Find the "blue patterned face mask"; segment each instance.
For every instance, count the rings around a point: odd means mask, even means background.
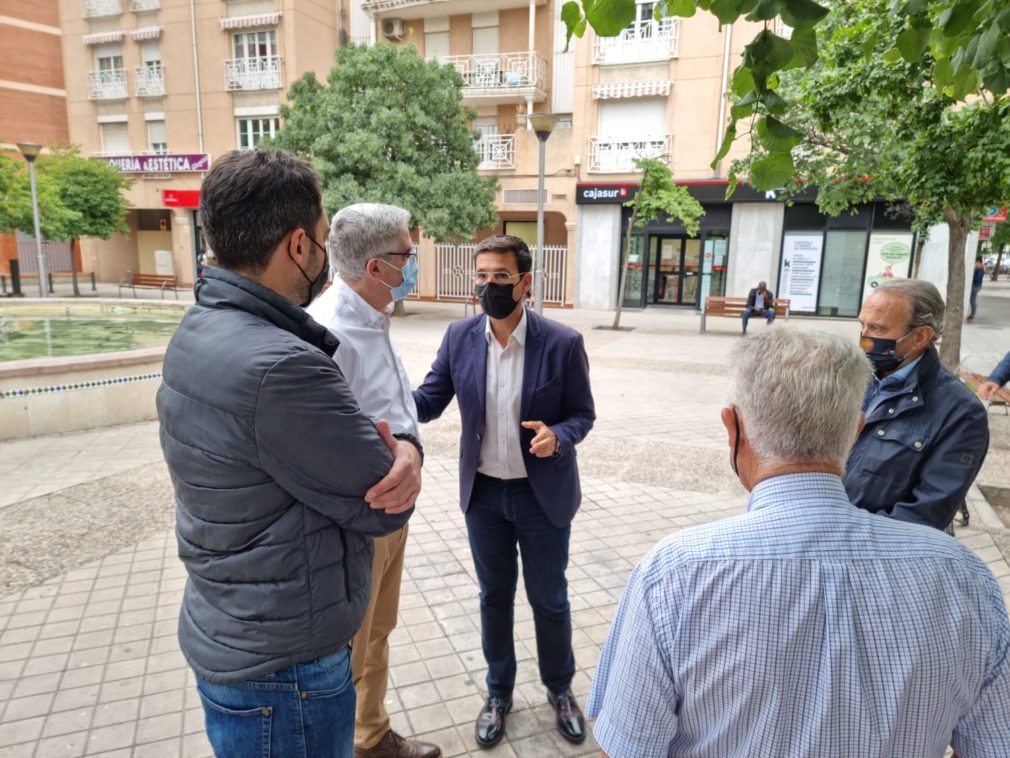
[[[403,276],[401,283],[396,286],[392,286],[383,281],[383,284],[390,288],[392,299],[396,301],[403,299],[413,290],[416,284],[418,273],[418,267],[416,256],[411,255],[402,269],[399,269],[381,258],[376,259],[397,271]]]
[[[875,376],[879,379],[897,369],[903,361],[905,356],[899,356],[896,352],[897,345],[911,334],[911,332],[898,340],[865,336],[860,337],[860,346],[865,352],[873,367]]]

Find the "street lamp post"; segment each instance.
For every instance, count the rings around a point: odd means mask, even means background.
[[[531,113],[528,117],[530,127],[534,130],[539,142],[538,198],[537,203],[537,243],[533,258],[533,274],[534,308],[537,315],[542,314],[543,307],[544,284],[543,280],[544,214],[545,165],[545,144],[557,122],[558,118],[555,114],[547,113]]]
[[[34,162],[41,149],[41,145],[29,142],[16,143],[19,150],[25,158],[29,166],[30,182],[34,223],[34,233],[37,251],[37,272],[40,297],[45,298],[49,295],[45,283],[46,275],[42,244]]]

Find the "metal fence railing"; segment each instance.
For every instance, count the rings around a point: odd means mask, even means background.
[[[471,297],[473,289],[472,279],[474,243],[457,245],[449,244],[436,244],[436,299],[465,300]],[[544,302],[559,305],[564,304],[565,299],[567,272],[567,246],[545,246],[541,266],[544,283]]]
[[[56,242],[44,240],[42,245],[43,249],[43,256],[47,273],[71,272],[73,268],[73,259],[72,246],[70,242]],[[20,270],[22,274],[37,274],[37,249],[34,236],[18,231],[16,237]]]

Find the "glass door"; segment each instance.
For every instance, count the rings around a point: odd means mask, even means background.
[[[681,282],[681,273],[683,238],[673,237],[657,237],[651,237],[651,244],[652,280],[654,284],[653,302],[661,304],[676,304],[680,302]]]
[[[640,308],[644,306],[643,275],[645,269],[644,256],[644,240],[642,234],[633,234],[631,247],[628,256],[623,303],[623,307]]]
[[[684,239],[683,248],[683,255],[681,267],[680,300],[678,300],[678,304],[693,305],[697,302],[700,282],[701,264],[701,239]]]

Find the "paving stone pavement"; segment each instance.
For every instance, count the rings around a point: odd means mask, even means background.
[[[158,448],[155,422],[61,436],[0,443],[0,756],[210,756],[199,698],[174,636],[185,574],[176,556],[170,484]],[[569,577],[578,673],[572,687],[583,704],[610,620],[631,568],[657,540],[675,530],[741,512],[747,496],[728,469],[725,435],[717,416],[725,395],[725,369],[738,324],[711,319],[709,335],[698,336],[695,313],[652,309],[624,317],[636,331],[616,333],[592,328],[610,322],[610,314],[588,311],[549,311],[549,315],[581,329],[587,341],[599,421],[579,451],[585,501],[573,525]],[[387,703],[395,730],[439,743],[445,755],[570,756],[599,754],[593,738],[573,747],[558,736],[537,672],[532,616],[520,586],[516,611],[518,683],[506,740],[494,751],[477,751],[471,730],[484,690],[475,576],[457,498],[458,413],[452,406],[443,418],[423,429],[427,452],[424,489],[410,528],[398,627],[391,638],[391,680]],[[411,303],[408,318],[394,322],[394,333],[412,378],[419,383],[449,319],[462,315],[459,307]],[[965,355],[985,371],[1010,345],[1010,328],[1001,327],[999,313],[1010,313],[1010,288],[988,287],[980,304],[979,330],[966,330]],[[984,557],[1010,596],[1010,567],[1000,546],[1005,534],[975,492],[971,527],[958,529],[958,539]],[[994,448],[980,478],[1010,486],[1010,418],[992,413]],[[793,320],[800,328],[823,327],[856,336],[855,322]]]

